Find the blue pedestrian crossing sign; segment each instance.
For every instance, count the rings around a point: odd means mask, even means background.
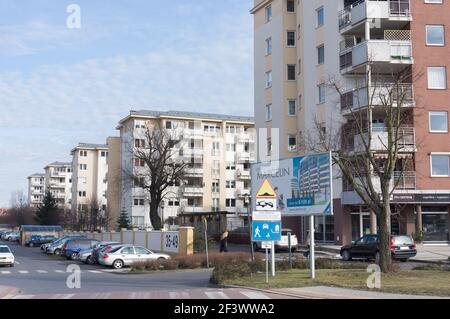
[[[252,241],[281,241],[281,221],[252,221]]]

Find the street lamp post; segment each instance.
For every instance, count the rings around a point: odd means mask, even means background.
[[[162,230],[166,229],[165,228],[164,213],[164,201],[161,201],[160,205],[161,217]]]

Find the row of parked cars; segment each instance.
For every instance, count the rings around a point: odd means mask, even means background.
[[[94,239],[90,239],[83,236],[66,236],[49,241],[49,238],[38,238],[32,236],[29,241],[28,246],[32,247],[38,245],[34,244],[42,241],[46,241],[40,244],[40,248],[43,252],[48,254],[59,255],[69,260],[79,261],[88,264],[98,264],[111,267],[115,269],[119,269],[137,262],[143,262],[151,260],[165,260],[171,257],[166,254],[156,253],[143,247],[117,242],[105,241],[101,241]]]
[[[0,238],[5,241],[18,242],[20,239],[20,233],[17,231],[1,231],[0,234]]]

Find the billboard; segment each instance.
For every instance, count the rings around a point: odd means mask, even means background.
[[[324,153],[298,157],[265,163],[252,164],[252,200],[253,210],[257,209],[255,203],[256,193],[266,178],[267,178],[275,190],[276,196],[276,202],[277,210],[281,211],[282,216],[332,215],[332,178],[331,153]]]

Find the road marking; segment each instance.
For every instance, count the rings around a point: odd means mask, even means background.
[[[93,273],[97,273],[95,274],[102,273],[102,271],[94,270],[88,270],[88,272]]]
[[[16,260],[15,263],[15,264],[20,265],[20,262]]]
[[[22,274],[28,274],[29,272],[30,271],[22,270],[17,271]]]
[[[62,299],[70,299],[76,294],[68,294],[64,296],[63,295]]]
[[[2,274],[11,274],[11,271],[1,271]]]
[[[44,270],[37,270],[38,273],[48,273],[48,271]]]
[[[12,298],[13,299],[30,299],[34,297],[34,295],[17,295]]]
[[[65,273],[65,271],[61,270],[55,270],[56,273]]]
[[[209,299],[230,299],[227,295],[222,292],[205,292]]]
[[[270,299],[269,297],[259,292],[249,291],[240,291],[240,293],[246,296],[250,299]]]
[[[190,299],[190,297],[189,293],[185,292],[169,292],[169,298],[172,299]]]

